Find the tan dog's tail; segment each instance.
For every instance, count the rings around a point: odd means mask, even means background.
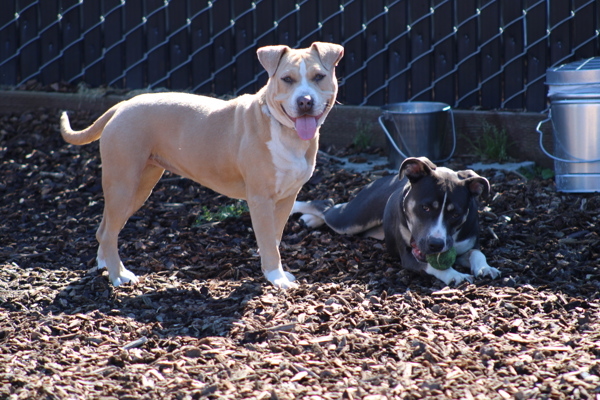
[[[82,145],[90,143],[99,139],[104,128],[114,114],[118,107],[118,104],[107,111],[90,126],[80,131],[75,131],[71,128],[69,118],[66,112],[63,112],[61,116],[60,123],[61,135],[66,142],[76,145]]]

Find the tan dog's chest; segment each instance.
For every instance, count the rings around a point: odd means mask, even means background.
[[[298,146],[297,141],[295,146],[291,146],[288,142],[296,139],[284,136],[280,125],[276,120],[272,119],[270,126],[271,134],[271,139],[266,143],[271,155],[275,171],[275,191],[278,198],[285,198],[295,194],[302,185],[309,179],[313,172],[315,165],[314,160],[310,159],[307,154],[311,143],[305,142]]]

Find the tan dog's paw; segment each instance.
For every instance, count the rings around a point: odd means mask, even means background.
[[[279,268],[265,273],[265,276],[269,282],[271,282],[274,286],[278,288],[283,289],[297,288],[298,284],[294,282],[295,278],[291,273],[284,271],[281,266]]]
[[[108,269],[109,275],[109,279],[116,288],[122,284],[131,282],[132,284],[136,284],[139,282],[139,278],[133,273],[125,268],[121,261],[117,266],[116,272],[112,271],[115,269],[109,267],[105,260],[104,260],[97,256],[97,269],[100,270],[104,268]]]
[[[137,284],[139,281],[139,279],[135,274],[128,270],[124,268],[122,268],[119,275],[115,277],[110,277],[112,284],[116,287],[120,286],[122,284],[126,283]]]

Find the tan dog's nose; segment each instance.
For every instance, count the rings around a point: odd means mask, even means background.
[[[298,111],[305,114],[311,111],[313,107],[314,103],[314,102],[311,96],[308,95],[297,97],[297,101]]]

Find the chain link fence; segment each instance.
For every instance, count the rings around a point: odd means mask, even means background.
[[[578,59],[593,57],[600,52],[600,6],[596,0],[215,0],[4,0],[0,8],[0,85],[7,87],[22,86],[33,79],[46,85],[63,82],[132,89],[165,87],[169,89],[221,95],[254,92],[266,82],[267,76],[258,63],[255,53],[258,47],[273,44],[286,44],[292,47],[304,47],[317,40],[341,43],[345,48],[345,56],[339,66],[340,90],[338,98],[343,104],[380,106],[389,103],[414,100],[442,101],[456,108],[511,109],[538,111],[546,109],[545,73],[547,68]]]

